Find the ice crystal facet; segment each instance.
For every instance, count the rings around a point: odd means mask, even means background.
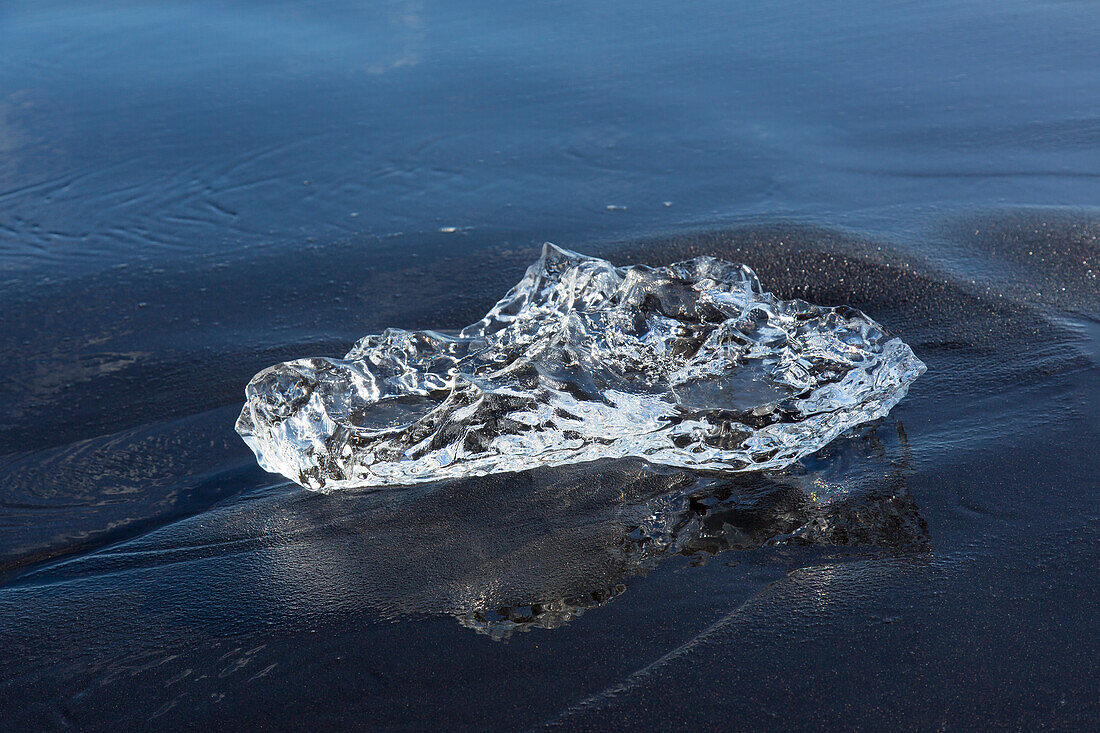
[[[629,456],[664,465],[723,471],[778,469],[824,446],[849,427],[886,415],[926,367],[907,346],[857,309],[820,307],[801,300],[783,301],[764,291],[750,268],[705,256],[663,267],[620,266],[548,245],[523,278],[478,322],[455,333],[391,329],[362,338],[344,358],[306,358],[275,365],[257,374],[246,387],[247,400],[236,427],[263,467],[314,489],[384,486]]]

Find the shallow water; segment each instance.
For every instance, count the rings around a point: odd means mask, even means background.
[[[1097,440],[1100,237],[1100,15],[1091,3],[737,5],[699,0],[592,7],[567,1],[529,10],[478,3],[393,2],[364,11],[354,5],[7,3],[0,12],[0,544],[0,717],[13,729],[235,725],[493,729],[671,726],[1089,729],[1100,719]],[[749,264],[778,296],[859,307],[903,338],[929,366],[891,416],[780,473],[731,479],[621,461],[430,484],[392,491],[313,495],[260,470],[232,429],[246,380],[269,363],[311,354],[342,354],[358,336],[387,327],[456,328],[478,319],[548,240],[620,263],[666,263],[703,253]]]

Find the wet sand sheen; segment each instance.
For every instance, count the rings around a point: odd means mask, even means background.
[[[852,623],[924,636],[968,606],[960,592],[991,563],[1020,568],[1016,593],[1025,606],[1057,540],[1084,562],[1096,497],[1073,490],[1085,459],[1075,447],[1095,427],[1086,404],[1096,384],[1095,290],[1042,297],[987,275],[979,287],[941,266],[880,253],[891,245],[826,231],[776,226],[603,247],[610,256],[657,262],[703,252],[742,259],[771,272],[778,290],[828,302],[839,293],[907,337],[930,368],[897,412],[862,437],[845,438],[789,473],[734,483],[626,462],[536,471],[385,492],[318,497],[269,481],[231,441],[233,405],[22,455],[5,463],[5,504],[22,521],[7,525],[9,581],[0,592],[5,635],[33,649],[4,674],[9,691],[35,680],[39,703],[23,708],[24,721],[51,719],[51,699],[67,699],[76,716],[108,714],[121,720],[172,720],[197,701],[198,690],[237,699],[243,714],[298,678],[294,670],[326,661],[322,679],[377,666],[347,650],[429,643],[472,660],[469,670],[554,661],[581,674],[576,684],[556,683],[546,702],[512,721],[602,725],[605,716],[632,715],[634,695],[665,699],[658,716],[680,709],[672,694],[688,683],[680,666],[756,659],[762,676],[742,683],[777,706],[799,675],[776,687],[770,663],[720,641],[734,630],[768,649],[802,617],[806,644],[841,643]],[[1091,219],[1026,213],[998,223],[999,261],[1018,258],[1012,242],[1068,263],[1083,255],[1084,279],[1095,255]],[[455,668],[428,691],[417,686],[423,716],[473,695],[487,704],[514,688],[485,689]],[[185,674],[196,679],[173,708],[126,713],[117,704]],[[927,689],[946,690],[957,677],[937,671],[934,655],[912,663]],[[354,708],[387,720],[382,707],[403,699],[400,685],[381,698],[357,699]],[[385,289],[372,288],[373,317],[399,318]],[[471,630],[510,642],[505,656],[476,645]],[[438,314],[430,297],[404,318],[411,327]],[[523,262],[524,256],[485,249],[467,261]],[[165,364],[138,360],[126,378],[145,381]],[[594,637],[621,651],[615,662],[588,649]],[[441,258],[404,277],[427,277],[451,265]],[[1034,674],[1056,675],[1061,667],[1050,650]],[[1038,609],[1087,590],[1071,582]],[[649,640],[627,653],[617,628]],[[44,625],[62,631],[53,642],[31,641]],[[976,644],[1009,644],[998,634],[978,634]],[[134,461],[153,449],[175,461]],[[1026,538],[1015,530],[1022,511],[1033,529]],[[232,396],[235,372],[216,376]],[[214,469],[212,448],[224,452],[224,469]],[[411,673],[415,651],[396,658]],[[401,275],[376,278],[403,288]],[[85,404],[95,426],[95,400]]]
[[[5,730],[156,728],[489,730],[648,728],[1092,730],[1100,727],[1097,445],[1100,221],[1100,10],[1093,2],[867,3],[573,2],[530,5],[429,0],[119,4],[94,0],[8,0],[0,10],[0,713]],[[703,254],[746,263],[777,296],[859,308],[903,339],[930,368],[889,418],[778,473],[732,479],[617,462],[320,497],[265,475],[232,431],[246,381],[262,367],[305,354],[342,354],[360,336],[387,328],[462,328],[520,277],[544,240],[620,263],[665,264]]]

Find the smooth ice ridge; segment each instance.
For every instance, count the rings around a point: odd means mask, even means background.
[[[732,472],[781,468],[822,447],[848,428],[886,415],[926,367],[906,345],[857,309],[819,307],[800,300],[783,301],[764,291],[751,268],[704,256],[664,267],[619,267],[548,244],[524,277],[478,322],[455,333],[392,329],[362,338],[344,358],[306,358],[275,365],[257,374],[246,387],[247,401],[235,426],[263,467],[313,489],[385,486],[630,456],[665,465]]]

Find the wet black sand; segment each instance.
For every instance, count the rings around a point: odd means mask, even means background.
[[[1096,479],[1100,372],[1100,124],[1098,14],[1093,3],[731,3],[727,2],[531,5],[393,0],[382,11],[353,2],[104,3],[49,0],[4,3],[0,20],[0,729],[83,729],[683,729],[1088,730],[1100,727],[1100,497]],[[886,420],[844,437],[786,472],[742,477],[700,476],[624,461],[371,492],[313,495],[262,471],[232,429],[247,379],[276,360],[344,352],[359,336],[386,328],[458,328],[477,319],[523,272],[544,240],[620,262],[660,264],[704,253],[750,264],[777,295],[859,307],[907,341],[929,368]]]
[[[893,244],[821,229],[778,225],[592,248],[619,261],[661,262],[705,252],[751,263],[776,293],[862,307],[907,339],[930,368],[889,418],[781,474],[749,478],[698,477],[628,462],[496,476],[392,491],[323,496],[306,493],[261,472],[231,432],[236,392],[248,374],[283,355],[339,350],[340,339],[312,336],[248,355],[206,344],[198,353],[136,357],[77,392],[43,389],[5,428],[11,435],[59,445],[23,453],[4,463],[6,583],[0,594],[7,653],[2,674],[6,715],[24,725],[261,723],[280,729],[304,721],[422,728],[442,719],[473,727],[719,724],[734,717],[744,725],[955,727],[1081,727],[1097,715],[1095,581],[1098,499],[1093,480],[1097,354],[1096,221],[1060,213],[1029,211],[945,227],[940,247],[969,253],[963,266],[898,252]],[[388,322],[410,327],[461,324],[512,280],[536,249],[485,247],[461,255],[470,279],[446,276],[455,254],[375,277],[403,293],[403,281],[447,282],[465,297],[455,306],[444,288],[412,303],[379,286],[335,294],[310,316],[316,324],[347,323],[354,334]],[[86,332],[104,353],[134,333],[111,332],[124,320],[108,295],[85,294]],[[293,294],[338,276],[348,259],[332,255],[286,291],[269,293],[276,309],[303,314]],[[252,293],[228,287],[215,298],[221,312],[246,321]],[[72,435],[34,436],[32,426],[49,410],[68,412]],[[159,304],[129,317],[147,319],[178,312],[171,288],[160,288]],[[174,277],[180,298],[215,279]],[[49,317],[24,300],[26,328]],[[152,321],[133,332],[162,334],[173,326]]]

